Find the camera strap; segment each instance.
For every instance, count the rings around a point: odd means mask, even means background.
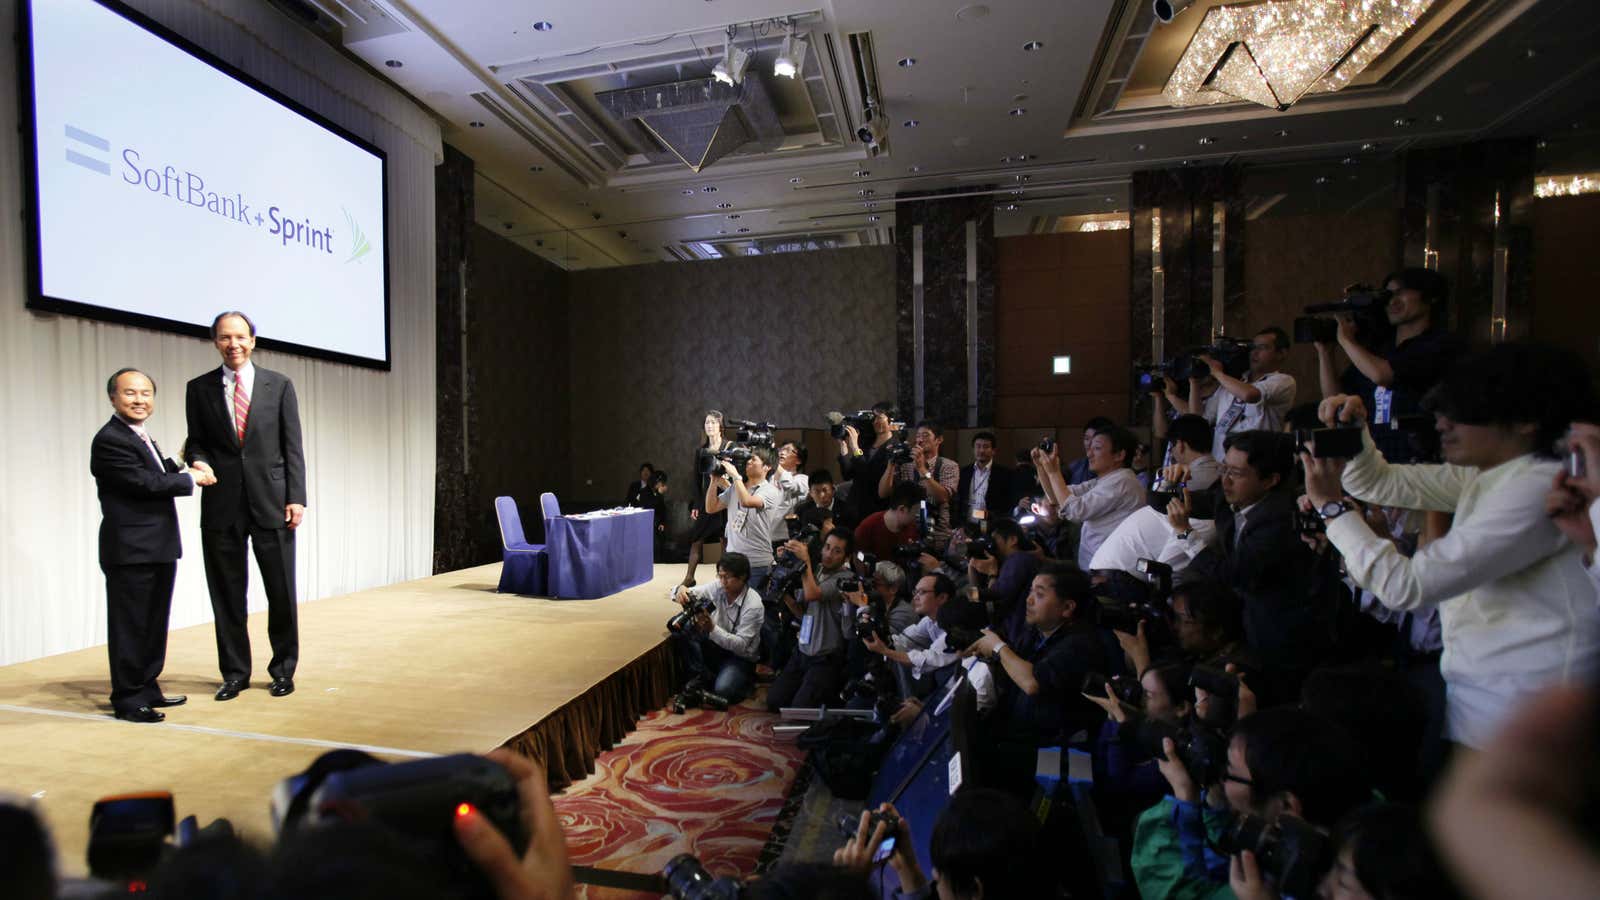
[[[591,867],[574,865],[570,867],[574,879],[577,883],[661,895],[669,894],[671,889],[665,878],[658,874],[644,874],[602,869]]]

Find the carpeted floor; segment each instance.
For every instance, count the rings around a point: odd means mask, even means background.
[[[574,865],[657,875],[671,858],[685,852],[695,855],[712,875],[752,875],[775,861],[801,795],[805,793],[804,756],[791,739],[773,737],[772,728],[778,717],[767,713],[757,698],[726,712],[691,710],[681,716],[664,709],[648,714],[622,744],[598,757],[595,774],[573,785],[554,798]],[[580,887],[580,897],[626,900],[659,896],[606,888]]]

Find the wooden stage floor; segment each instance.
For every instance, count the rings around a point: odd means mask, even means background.
[[[269,803],[273,786],[334,746],[359,746],[391,761],[450,752],[482,752],[500,746],[662,643],[673,607],[665,595],[682,578],[683,565],[658,565],[652,582],[600,600],[557,601],[497,594],[498,563],[299,605],[301,653],[294,694],[280,699],[268,695],[266,613],[249,617],[255,669],[251,688],[232,701],[217,703],[211,697],[220,683],[211,624],[172,631],[162,685],[167,692],[188,694],[188,704],[167,710],[164,724],[123,723],[111,717],[107,663],[104,645],[0,669],[0,790],[36,800],[50,822],[65,876],[84,875],[89,811],[96,799],[110,794],[163,789],[173,792],[178,816],[227,817],[246,834],[266,840],[271,834]]]

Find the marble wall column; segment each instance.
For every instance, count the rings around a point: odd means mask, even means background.
[[[443,145],[444,159],[435,171],[437,276],[436,413],[437,460],[433,573],[450,571],[482,562],[472,539],[474,517],[470,502],[474,495],[468,474],[470,468],[466,438],[471,428],[464,402],[465,376],[462,335],[464,280],[469,230],[474,227],[474,161],[449,144]]]
[[[932,419],[948,426],[992,424],[994,414],[994,276],[996,253],[992,195],[941,198],[938,193],[918,194],[897,194],[895,212],[897,343],[897,405],[903,417]],[[921,291],[918,299],[916,267],[921,258]],[[975,390],[971,372],[976,365]],[[862,398],[868,403],[884,398]]]
[[[1533,284],[1533,215],[1536,151],[1532,137],[1409,151],[1403,159],[1402,253],[1405,265],[1434,268],[1450,280],[1451,329],[1475,343],[1529,336],[1532,328]]]
[[[1165,359],[1191,346],[1209,342],[1215,334],[1235,334],[1243,317],[1244,283],[1244,200],[1239,169],[1232,167],[1185,167],[1134,172],[1130,186],[1132,247],[1130,307],[1131,342],[1134,359],[1150,359],[1158,344]],[[1156,253],[1153,230],[1156,211],[1160,211],[1160,277],[1156,276]],[[1138,404],[1145,399],[1134,396],[1131,422],[1147,421]],[[1218,322],[1213,312],[1220,292],[1224,317]]]

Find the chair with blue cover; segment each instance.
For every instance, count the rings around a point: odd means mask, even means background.
[[[503,547],[503,568],[497,591],[503,592],[538,595],[546,592],[548,561],[545,545],[530,544],[526,540],[515,500],[508,496],[496,497],[495,506]]]
[[[562,515],[556,496],[550,492],[541,493],[540,500],[544,518],[558,518]]]

